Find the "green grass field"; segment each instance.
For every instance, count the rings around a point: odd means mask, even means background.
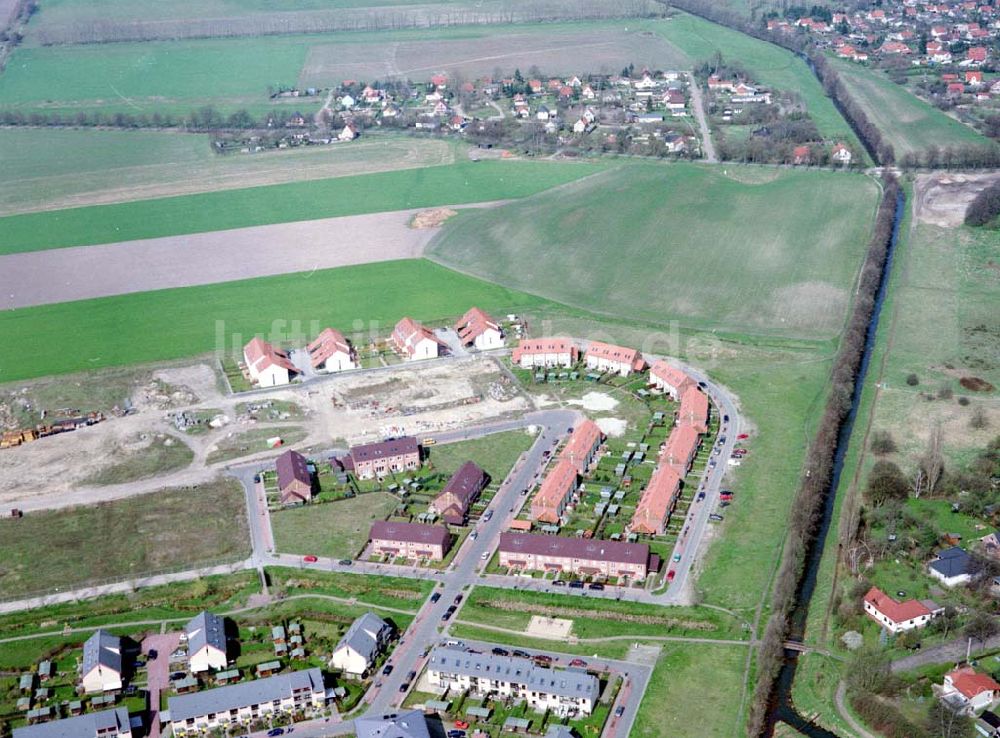
[[[722,737],[744,735],[744,729],[739,709],[746,655],[746,650],[740,647],[697,644],[666,644],[661,653],[630,735],[639,738],[658,738],[665,736],[680,738]]]
[[[157,571],[238,560],[249,553],[249,537],[242,486],[232,480],[220,480],[188,489],[167,490],[90,506],[57,511],[28,513],[23,519],[3,521],[3,533],[0,538],[0,589],[6,596],[70,588],[94,581],[126,579]],[[39,541],[44,541],[44,555],[39,555]]]
[[[876,200],[876,184],[860,176],[818,172],[765,170],[733,167],[729,177],[721,169],[689,164],[655,165],[624,166],[550,193],[487,211],[464,213],[445,227],[428,248],[429,256],[445,265],[583,309],[663,323],[676,318],[684,325],[808,338],[828,338],[840,331],[854,278],[870,228]]]
[[[33,346],[31,352],[4,352],[0,359],[0,382],[18,379],[191,356],[217,350],[228,353],[240,348],[256,333],[270,334],[277,341],[275,330],[305,330],[313,323],[337,326],[349,332],[355,320],[384,333],[405,314],[422,320],[453,319],[474,304],[499,313],[547,305],[543,299],[464,276],[424,260],[405,260],[194,287],[164,290],[0,312],[0,333],[11,341]]]
[[[455,147],[446,141],[377,134],[343,146],[315,146],[264,152],[252,155],[236,154],[221,156],[211,152],[208,135],[146,130],[127,131],[103,130],[11,128],[0,139],[0,158],[4,163],[4,177],[0,185],[0,215],[153,198],[222,189],[242,189],[251,186],[449,164],[455,162]]]
[[[377,520],[383,520],[396,508],[397,500],[386,492],[372,492],[353,498],[283,510],[273,513],[271,517],[276,549],[281,552],[305,555],[313,555],[340,558],[352,558],[359,554],[367,541],[371,524]]]
[[[538,162],[464,162],[449,165],[285,184],[10,216],[0,219],[0,254],[122,241],[394,210],[524,197],[602,170],[602,164]]]
[[[429,459],[436,472],[453,473],[465,462],[471,460],[478,464],[491,478],[494,483],[499,484],[507,475],[520,454],[529,449],[535,438],[522,431],[508,431],[466,441],[432,446],[429,450]]]
[[[969,127],[950,117],[915,96],[883,75],[855,63],[831,58],[832,63],[851,93],[893,147],[898,160],[908,153],[921,154],[932,146],[943,147],[966,144],[987,145],[988,140]]]

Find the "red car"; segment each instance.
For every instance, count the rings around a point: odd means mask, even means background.
[[[576,658],[569,662],[569,666],[574,667],[586,667],[587,663],[583,660],[578,658]]]
[[[461,720],[457,720],[454,724],[456,729],[465,730],[469,729],[469,722]]]
[[[676,574],[675,570],[670,569],[667,573],[667,581],[671,583],[674,579]]]
[[[745,433],[742,433],[737,436],[737,440],[745,440],[749,438],[749,435]]]
[[[306,563],[315,563],[318,561],[318,557],[314,555],[308,555],[303,557],[303,561]]]

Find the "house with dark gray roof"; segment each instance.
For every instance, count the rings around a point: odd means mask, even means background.
[[[540,666],[530,659],[513,656],[475,653],[456,647],[438,647],[433,649],[426,666],[429,684],[443,692],[461,693],[467,690],[478,697],[492,695],[501,699],[526,702],[532,709],[541,712],[548,710],[559,716],[590,715],[600,696],[600,688],[598,678],[582,669],[554,669]]]
[[[418,710],[373,717],[366,716],[354,720],[355,735],[359,738],[430,738],[428,726],[423,712]]]
[[[100,628],[84,643],[81,673],[81,680],[84,691],[90,693],[113,691],[121,689],[123,685],[123,666],[121,650],[121,639]]]
[[[194,674],[210,670],[225,670],[228,664],[225,627],[223,618],[204,610],[189,621],[185,627],[185,636],[187,644],[189,668]]]
[[[488,477],[485,471],[472,461],[467,461],[458,469],[435,499],[430,504],[429,509],[437,513],[446,523],[454,525],[463,525],[466,521],[468,509],[487,485]]]
[[[936,558],[928,563],[928,573],[948,587],[952,587],[969,583],[972,578],[970,568],[971,558],[965,550],[957,546],[940,551]]]
[[[360,677],[369,669],[389,642],[392,634],[392,626],[372,612],[368,612],[355,620],[334,649],[329,663],[332,668],[339,669],[350,676]]]
[[[50,722],[13,729],[13,738],[132,738],[129,713],[125,707],[90,713]]]
[[[352,447],[348,456],[340,460],[348,471],[352,471],[360,478],[364,479],[376,477],[383,477],[391,473],[417,469],[420,465],[420,447],[415,437],[401,437],[384,441]]]
[[[292,715],[298,713],[311,715],[326,705],[326,691],[321,672],[317,667],[183,695],[173,696],[168,699],[168,708],[173,735],[179,738],[198,735],[238,723],[243,724],[277,714]]]
[[[277,458],[276,463],[277,481],[280,494],[281,504],[286,505],[300,504],[310,500],[312,496],[312,475],[309,469],[307,460],[302,454],[290,449]]]
[[[376,521],[371,525],[369,537],[372,553],[412,559],[442,560],[450,548],[451,538],[446,526],[396,521]]]

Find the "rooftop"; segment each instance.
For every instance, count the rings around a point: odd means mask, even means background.
[[[501,534],[499,548],[502,552],[615,562],[642,565],[647,565],[649,558],[649,547],[644,544],[611,541],[579,539],[560,536],[529,534],[508,531]]]
[[[171,720],[175,722],[210,714],[291,697],[294,692],[305,689],[315,692],[325,692],[322,675],[318,667],[303,671],[293,671],[288,673],[184,695],[172,696],[168,699],[168,704]]]

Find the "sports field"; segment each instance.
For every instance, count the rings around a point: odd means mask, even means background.
[[[447,266],[563,303],[596,312],[662,323],[675,319],[685,326],[806,338],[829,338],[839,333],[872,221],[877,195],[876,184],[861,176],[820,172],[766,170],[732,167],[726,170],[686,164],[669,165],[643,164],[617,168],[549,193],[483,212],[466,212],[449,223],[428,247],[428,256]]]
[[[830,58],[831,62],[871,120],[888,139],[898,160],[908,153],[921,154],[931,146],[944,147],[966,144],[987,145],[988,140],[969,127],[953,119],[917,97],[879,73],[848,61]]]
[[[455,162],[455,147],[441,140],[383,136],[359,140],[346,145],[321,146],[222,156],[212,153],[208,135],[161,131],[136,131],[11,128],[0,139],[0,159],[4,164],[4,176],[0,184],[0,215],[31,211],[58,209],[280,183],[448,164]]]
[[[523,197],[603,170],[604,164],[509,161],[463,161],[448,165],[207,193],[0,217],[0,254],[123,241],[377,212]]]
[[[455,273],[425,260],[406,260],[210,285],[141,293],[0,312],[0,333],[10,345],[31,346],[30,351],[5,351],[0,354],[0,382],[87,369],[184,357],[215,351],[220,330],[228,351],[243,345],[253,334],[285,330],[306,330],[315,322],[351,330],[356,319],[365,327],[385,331],[405,314],[420,320],[452,319],[474,304],[496,313],[518,312],[525,307],[541,308],[547,304],[542,299]]]

